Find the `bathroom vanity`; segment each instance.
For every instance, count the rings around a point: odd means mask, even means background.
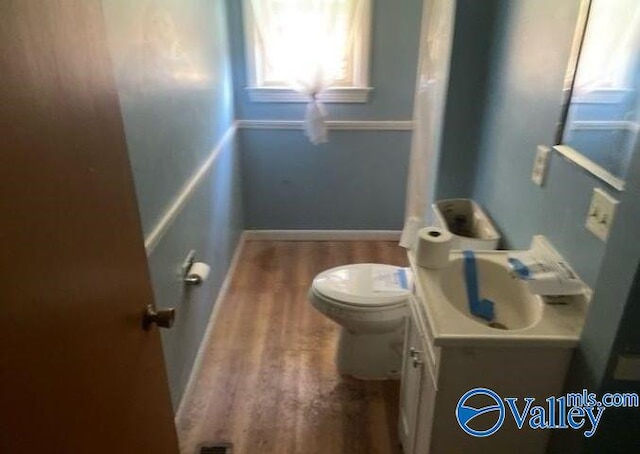
[[[487,322],[470,314],[466,301],[462,252],[452,251],[448,267],[437,271],[418,267],[411,252],[409,258],[415,279],[406,326],[400,399],[399,432],[405,454],[493,452],[544,453],[551,430],[531,429],[528,414],[522,428],[518,429],[511,413],[505,404],[503,424],[498,422],[499,411],[490,411],[474,418],[468,424],[476,430],[485,430],[495,425],[500,428],[486,437],[475,437],[463,431],[456,417],[456,408],[462,396],[473,388],[488,388],[502,398],[513,397],[520,412],[525,408],[525,397],[535,397],[534,405],[547,405],[546,398],[560,395],[573,351],[578,342],[586,314],[589,291],[586,287],[582,294],[550,299],[531,293],[526,283],[513,277],[509,270],[506,251],[478,251],[476,256],[479,287],[483,297],[495,303],[495,321]],[[485,396],[476,396],[466,402],[474,408],[496,403]],[[540,236],[534,241],[545,241]]]

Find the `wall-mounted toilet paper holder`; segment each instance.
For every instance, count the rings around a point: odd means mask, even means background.
[[[190,276],[189,271],[195,262],[195,250],[191,250],[187,255],[181,266],[181,270],[182,278],[184,283],[190,285],[198,285],[202,282],[199,276]]]
[[[187,276],[184,278],[184,282],[189,285],[199,285],[202,281],[200,277],[198,276]]]
[[[181,267],[181,276],[184,283],[188,285],[198,285],[207,279],[210,272],[210,266],[203,262],[195,262],[195,251],[193,250],[188,253]]]

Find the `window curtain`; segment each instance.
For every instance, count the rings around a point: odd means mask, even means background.
[[[340,81],[349,70],[354,39],[359,36],[363,26],[362,21],[364,4],[364,0],[247,0],[255,22],[258,44],[261,48],[265,60],[257,63],[261,65],[260,72],[265,80],[260,82],[268,86],[271,78],[277,82],[286,81],[287,86],[309,97],[305,117],[305,134],[314,145],[328,141],[327,127],[325,122],[327,115],[323,106],[318,99],[318,94]]]
[[[449,76],[449,70],[454,24],[456,2],[452,0],[425,0],[423,15],[417,85],[414,104],[414,130],[412,138],[407,194],[405,223],[400,242],[401,246],[410,249],[414,247],[418,230],[429,222],[429,209],[435,195],[435,186],[440,148],[445,105]]]
[[[638,0],[592,0],[588,17],[584,41],[579,59],[575,82],[575,89],[578,94],[585,94],[592,90],[603,88],[633,88],[636,82],[635,78],[638,62],[638,47],[640,43],[640,5]]]

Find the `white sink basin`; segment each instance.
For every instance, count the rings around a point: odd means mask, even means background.
[[[475,261],[479,287],[479,297],[493,302],[495,317],[491,322],[475,316],[471,313],[468,300],[464,275],[464,258],[460,257],[454,258],[450,263],[449,267],[442,271],[440,278],[440,285],[445,300],[463,315],[476,322],[494,329],[511,330],[517,330],[529,327],[537,323],[542,315],[542,307],[543,303],[540,297],[531,294],[522,281],[511,276],[508,269],[497,261],[476,256]]]
[[[517,345],[574,347],[579,341],[587,310],[590,291],[586,286],[584,293],[563,298],[567,304],[548,304],[540,296],[530,293],[525,282],[511,276],[508,264],[508,251],[474,251],[480,299],[493,300],[495,317],[491,322],[472,315],[469,306],[464,275],[464,259],[462,251],[452,251],[449,264],[445,269],[433,270],[417,266],[413,254],[408,254],[415,276],[416,289],[413,302],[423,315],[435,345],[477,346],[482,345],[508,346]]]

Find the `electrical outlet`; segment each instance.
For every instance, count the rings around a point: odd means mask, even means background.
[[[543,186],[547,171],[549,158],[551,150],[550,147],[542,145],[538,145],[531,177],[532,181],[539,186]]]
[[[606,242],[609,234],[610,228],[613,223],[616,207],[619,202],[613,198],[601,189],[595,187],[586,220],[586,228],[601,240]]]

